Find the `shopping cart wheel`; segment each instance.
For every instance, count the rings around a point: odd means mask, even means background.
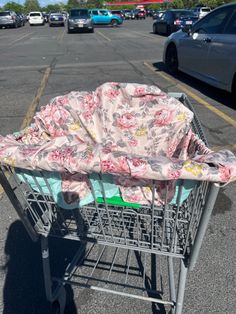
[[[51,306],[51,314],[61,314],[60,309],[60,303],[58,301],[54,301]]]
[[[56,300],[54,301],[53,302],[51,306],[51,314],[64,314],[65,310],[66,300],[66,291],[63,285],[62,287],[60,287],[59,293]]]

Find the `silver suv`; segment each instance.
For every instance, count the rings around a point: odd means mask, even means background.
[[[94,28],[92,19],[88,10],[89,9],[72,9],[69,11],[69,15],[67,23],[67,27],[68,33],[70,33],[74,31],[83,31],[94,32]]]
[[[15,13],[17,12],[12,11],[8,10],[10,11],[4,11],[0,12],[0,28],[5,27],[11,27],[16,28],[22,25],[20,24],[22,23],[20,17]]]

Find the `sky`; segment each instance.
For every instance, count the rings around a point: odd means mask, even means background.
[[[63,3],[67,3],[67,0],[38,0],[39,3],[41,7],[47,6],[49,4],[53,4],[61,2]],[[24,4],[25,0],[0,0],[0,7],[1,7],[6,3],[11,2],[15,2],[20,4]]]

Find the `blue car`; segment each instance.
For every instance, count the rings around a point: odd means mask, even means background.
[[[123,23],[123,19],[119,16],[115,15],[112,14],[111,11],[104,9],[93,9],[89,11],[89,12],[92,18],[93,24],[96,25],[110,25],[114,27],[115,26],[121,25]]]

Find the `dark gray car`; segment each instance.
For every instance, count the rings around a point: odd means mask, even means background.
[[[68,29],[68,33],[70,33],[74,31],[83,31],[94,32],[94,29],[93,22],[88,10],[86,9],[72,9],[69,11],[69,15],[67,25]]]
[[[163,13],[160,18],[157,19],[153,24],[153,32],[157,34],[162,34],[169,35],[174,32],[178,31],[180,28],[180,18],[185,17],[190,17],[194,16],[194,15],[193,11],[189,10],[179,9],[171,9],[173,10],[168,10]]]

